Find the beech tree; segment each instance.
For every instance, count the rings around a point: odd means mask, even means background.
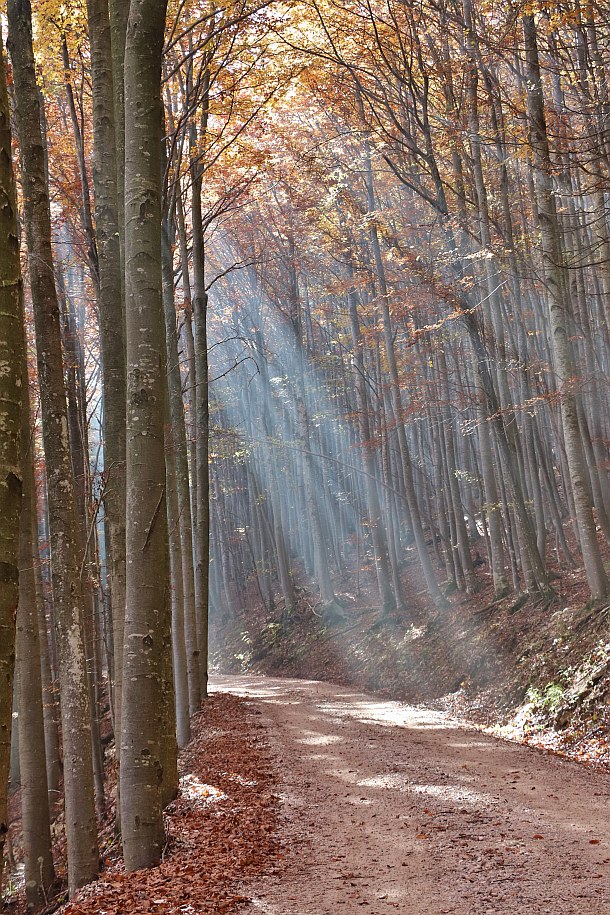
[[[42,687],[38,597],[36,590],[34,550],[38,551],[33,455],[34,439],[32,432],[28,372],[24,359],[23,380],[22,434],[21,448],[23,475],[23,494],[19,538],[19,602],[16,627],[16,674],[19,709],[19,758],[20,762],[22,827],[24,842],[24,864],[26,896],[29,906],[40,906],[44,903],[54,878],[48,793]]]
[[[122,839],[127,871],[150,866],[160,859],[164,838],[161,795],[163,781],[161,737],[163,622],[167,607],[167,584],[166,487],[164,445],[165,367],[166,363],[161,262],[161,60],[167,3],[162,0],[131,0],[125,50],[125,278],[127,325],[126,348],[127,380],[127,503],[126,553],[127,559],[120,771]]]
[[[19,522],[22,494],[22,469],[20,449],[21,417],[25,362],[23,340],[17,200],[12,161],[10,118],[3,45],[0,41],[0,383],[1,387],[0,398],[0,900],[2,896],[2,880],[4,843],[8,827],[7,796],[12,721],[11,717],[15,653],[15,619],[19,594]]]
[[[47,464],[49,521],[52,541],[52,576],[59,670],[64,760],[63,772],[68,852],[69,885],[71,892],[92,879],[98,872],[97,830],[94,802],[90,710],[83,628],[83,605],[80,570],[82,558],[78,555],[74,479],[69,443],[66,391],[63,366],[59,308],[54,278],[49,199],[41,123],[41,113],[33,53],[31,8],[29,0],[11,0],[8,6],[9,48],[13,65],[14,90],[18,111],[18,131],[22,165],[23,197],[30,284],[34,312],[45,455]]]
[[[547,135],[543,93],[534,16],[526,15],[523,20],[523,30],[526,59],[526,79],[530,125],[530,142],[534,160],[537,197],[537,216],[541,234],[543,263],[546,278],[551,337],[556,366],[567,461],[583,555],[589,585],[594,598],[605,597],[610,586],[605,570],[598,542],[590,490],[586,480],[585,459],[574,387],[579,382],[570,337],[570,326],[574,323],[566,278],[562,274],[562,257],[560,235],[551,175],[552,167]]]
[[[115,127],[114,84],[116,73],[112,67],[112,47],[108,0],[90,0],[87,4],[91,55],[95,222],[99,269],[100,344],[103,368],[104,400],[105,485],[104,502],[108,526],[110,553],[109,560],[113,647],[114,724],[117,735],[121,732],[120,716],[121,712],[123,636],[125,605],[125,425],[126,383],[124,327],[125,321],[120,239],[121,235],[119,196],[119,173],[123,176],[123,159],[118,157],[123,144],[117,145],[117,132]]]

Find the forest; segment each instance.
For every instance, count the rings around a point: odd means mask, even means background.
[[[2,0],[0,18],[0,904],[13,913],[239,912],[257,895],[238,881],[269,871],[271,901],[257,908],[280,915],[322,915],[368,905],[368,912],[545,913],[608,912],[610,835],[603,809],[610,792],[610,3],[598,0]],[[412,853],[394,841],[387,868],[404,868],[388,890],[380,875],[372,903],[357,886],[372,850],[342,831],[355,810],[373,836],[398,827],[377,817],[375,778],[397,797],[414,797],[430,758],[449,771],[494,765],[453,797],[456,818],[473,802],[481,819],[505,821],[490,800],[472,801],[500,771],[530,773],[533,790],[558,799],[520,822],[531,847],[510,891],[487,858],[460,851],[466,828],[443,820],[441,781],[418,805]],[[283,777],[298,792],[322,777],[303,749],[320,743],[336,754],[349,718],[355,748],[380,742],[370,777],[329,788],[319,822],[311,798],[299,808],[301,843],[321,825],[321,844],[302,853],[313,869],[309,880],[293,874]],[[446,756],[461,732],[450,716],[552,753],[550,759],[482,736],[462,761]],[[399,758],[425,734],[430,743],[410,781],[398,784]],[[561,802],[586,839],[564,861]],[[442,880],[413,861],[437,841]],[[329,863],[346,856],[343,891],[330,889]],[[332,800],[362,790],[361,810]],[[312,704],[309,725],[290,704]],[[525,773],[508,806],[525,790]]]

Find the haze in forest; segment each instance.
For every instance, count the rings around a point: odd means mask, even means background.
[[[587,606],[587,626],[603,629],[610,588],[610,413],[608,408],[610,275],[610,9],[605,2],[531,3],[473,0],[308,0],[286,3],[269,0],[8,0],[1,8],[3,42],[0,78],[0,865],[23,870],[28,907],[41,907],[65,887],[71,897],[99,874],[106,817],[112,817],[128,873],[159,864],[166,846],[163,811],[180,793],[178,755],[191,741],[194,718],[207,705],[210,647],[217,664],[254,663],[314,625],[326,640],[340,627],[393,640],[380,675],[389,679],[398,663],[417,664],[405,634],[459,631],[461,614],[490,614],[482,645],[494,654],[493,624]],[[338,663],[347,664],[348,646],[338,639]]]

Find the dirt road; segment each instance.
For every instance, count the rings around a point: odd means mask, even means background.
[[[610,911],[610,778],[548,755],[480,735],[433,711],[382,701],[325,683],[252,677],[216,677],[212,687],[246,697],[261,713],[283,780],[286,838],[293,849],[280,875],[245,888],[254,898],[254,909],[270,915],[316,915],[360,913],[383,915],[398,911],[407,915],[538,915],[608,915]]]

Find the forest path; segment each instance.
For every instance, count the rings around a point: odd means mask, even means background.
[[[405,915],[502,915],[548,913],[555,915],[607,915],[610,910],[610,777],[560,759],[480,734],[435,711],[377,699],[327,683],[248,676],[214,676],[211,688],[241,696],[260,711],[283,781],[285,839],[293,849],[279,875],[245,886],[245,893],[255,897],[251,910],[276,915],[323,915],[367,912],[376,915],[399,911]]]

